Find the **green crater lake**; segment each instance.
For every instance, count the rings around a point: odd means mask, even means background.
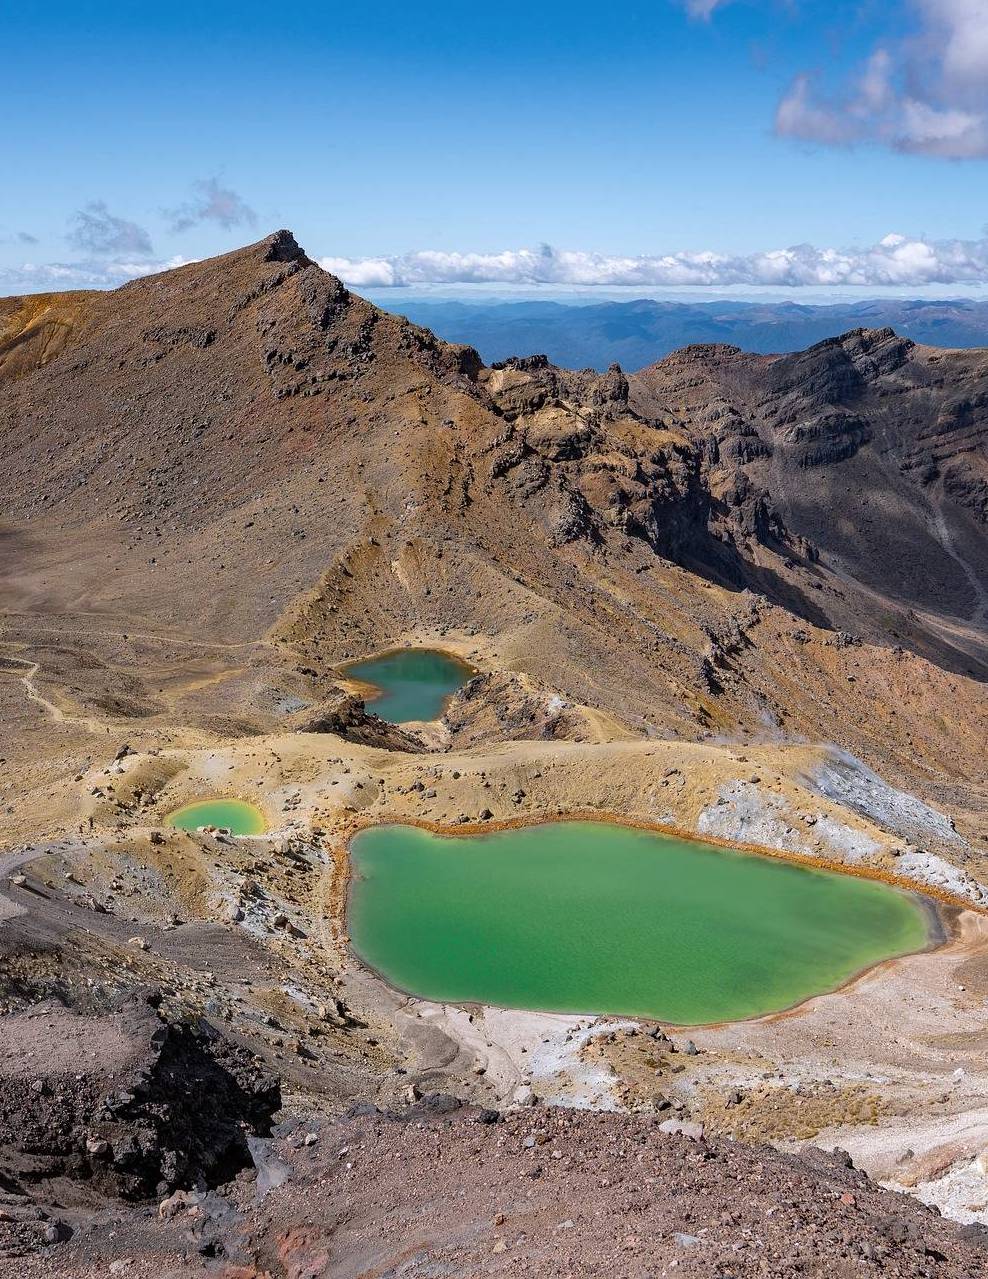
[[[187,830],[195,830],[203,826],[212,826],[226,828],[236,835],[254,835],[263,833],[268,825],[262,812],[252,804],[236,799],[218,799],[191,803],[170,813],[165,820],[167,825]]]
[[[448,654],[436,650],[407,648],[350,664],[343,668],[346,677],[375,686],[380,692],[366,699],[372,712],[393,723],[433,720],[441,716],[447,700],[471,678],[473,671],[467,664]]]
[[[930,941],[930,919],[919,899],[885,884],[615,825],[583,822],[561,822],[466,837],[439,836],[410,826],[382,826],[359,833],[350,844],[352,870],[347,926],[356,952],[395,986],[430,999],[552,1011],[636,1015],[682,1024],[736,1020],[785,1009],[814,994],[829,991],[881,960],[923,949]]]

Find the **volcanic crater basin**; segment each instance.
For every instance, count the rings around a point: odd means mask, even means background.
[[[561,821],[480,834],[449,837],[408,825],[381,825],[353,837],[347,928],[356,954],[394,986],[427,999],[549,1011],[642,1016],[683,1026],[741,1020],[783,1010],[842,985],[876,964],[926,948],[942,938],[934,903],[881,882],[613,824]]]
[[[425,648],[401,648],[351,663],[341,668],[344,678],[359,685],[371,710],[383,719],[396,724],[439,719],[449,700],[475,673],[474,668],[459,658],[447,652]]]

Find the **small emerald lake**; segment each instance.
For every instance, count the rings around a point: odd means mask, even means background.
[[[228,829],[234,835],[252,835],[264,833],[268,826],[263,813],[253,805],[238,799],[216,799],[196,802],[184,806],[169,814],[165,820],[167,825],[186,830],[196,830],[204,825]]]
[[[367,694],[366,699],[371,712],[393,723],[433,720],[440,717],[450,696],[467,683],[474,673],[470,666],[449,654],[435,650],[419,648],[405,648],[349,664],[343,668],[344,677],[373,687],[378,691]]]
[[[430,999],[552,1011],[638,1015],[681,1024],[736,1020],[783,1009],[836,987],[881,960],[923,949],[930,941],[931,920],[919,899],[886,884],[616,825],[564,821],[467,837],[441,836],[410,826],[381,826],[361,832],[352,839],[348,929],[356,952],[395,986]]]

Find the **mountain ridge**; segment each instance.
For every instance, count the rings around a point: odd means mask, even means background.
[[[161,627],[226,643],[267,643],[320,671],[414,631],[479,630],[497,635],[505,656],[549,688],[569,680],[568,694],[635,722],[655,716],[677,733],[733,732],[794,714],[788,695],[772,687],[773,656],[742,636],[777,616],[785,633],[847,634],[884,650],[905,650],[940,670],[937,680],[986,678],[988,655],[984,624],[984,432],[977,409],[985,352],[931,352],[885,330],[857,330],[793,356],[750,356],[728,346],[687,347],[638,374],[563,370],[536,356],[484,367],[473,348],[453,345],[364,301],[312,262],[287,231],[242,249],[131,283],[95,299],[60,350],[37,367],[0,377],[0,479],[6,495],[0,565],[9,603],[8,633],[30,632],[38,617],[85,611],[124,630],[127,616],[156,617]],[[813,700],[796,698],[801,733],[839,741],[881,768],[886,747],[866,742],[876,710],[847,714],[842,737]],[[824,682],[836,708],[864,691],[814,668],[802,678]],[[980,695],[969,698],[959,743],[977,730]],[[800,667],[809,651],[798,638],[785,643]],[[66,563],[68,533],[88,554]],[[586,673],[602,661],[610,668],[602,683]]]

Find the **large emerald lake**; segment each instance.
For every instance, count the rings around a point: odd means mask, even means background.
[[[345,677],[376,687],[377,691],[366,698],[370,711],[393,723],[433,720],[442,715],[447,699],[468,681],[474,672],[468,665],[449,654],[431,649],[410,648],[397,650],[372,658],[350,664],[343,668]]]
[[[566,821],[465,837],[439,836],[414,827],[395,825],[368,829],[353,838],[348,926],[355,951],[394,985],[424,997],[541,1010],[639,1015],[684,1025],[733,1020],[785,1009],[812,995],[831,990],[883,959],[922,949],[929,941],[929,916],[916,897],[877,882],[616,825]]]

